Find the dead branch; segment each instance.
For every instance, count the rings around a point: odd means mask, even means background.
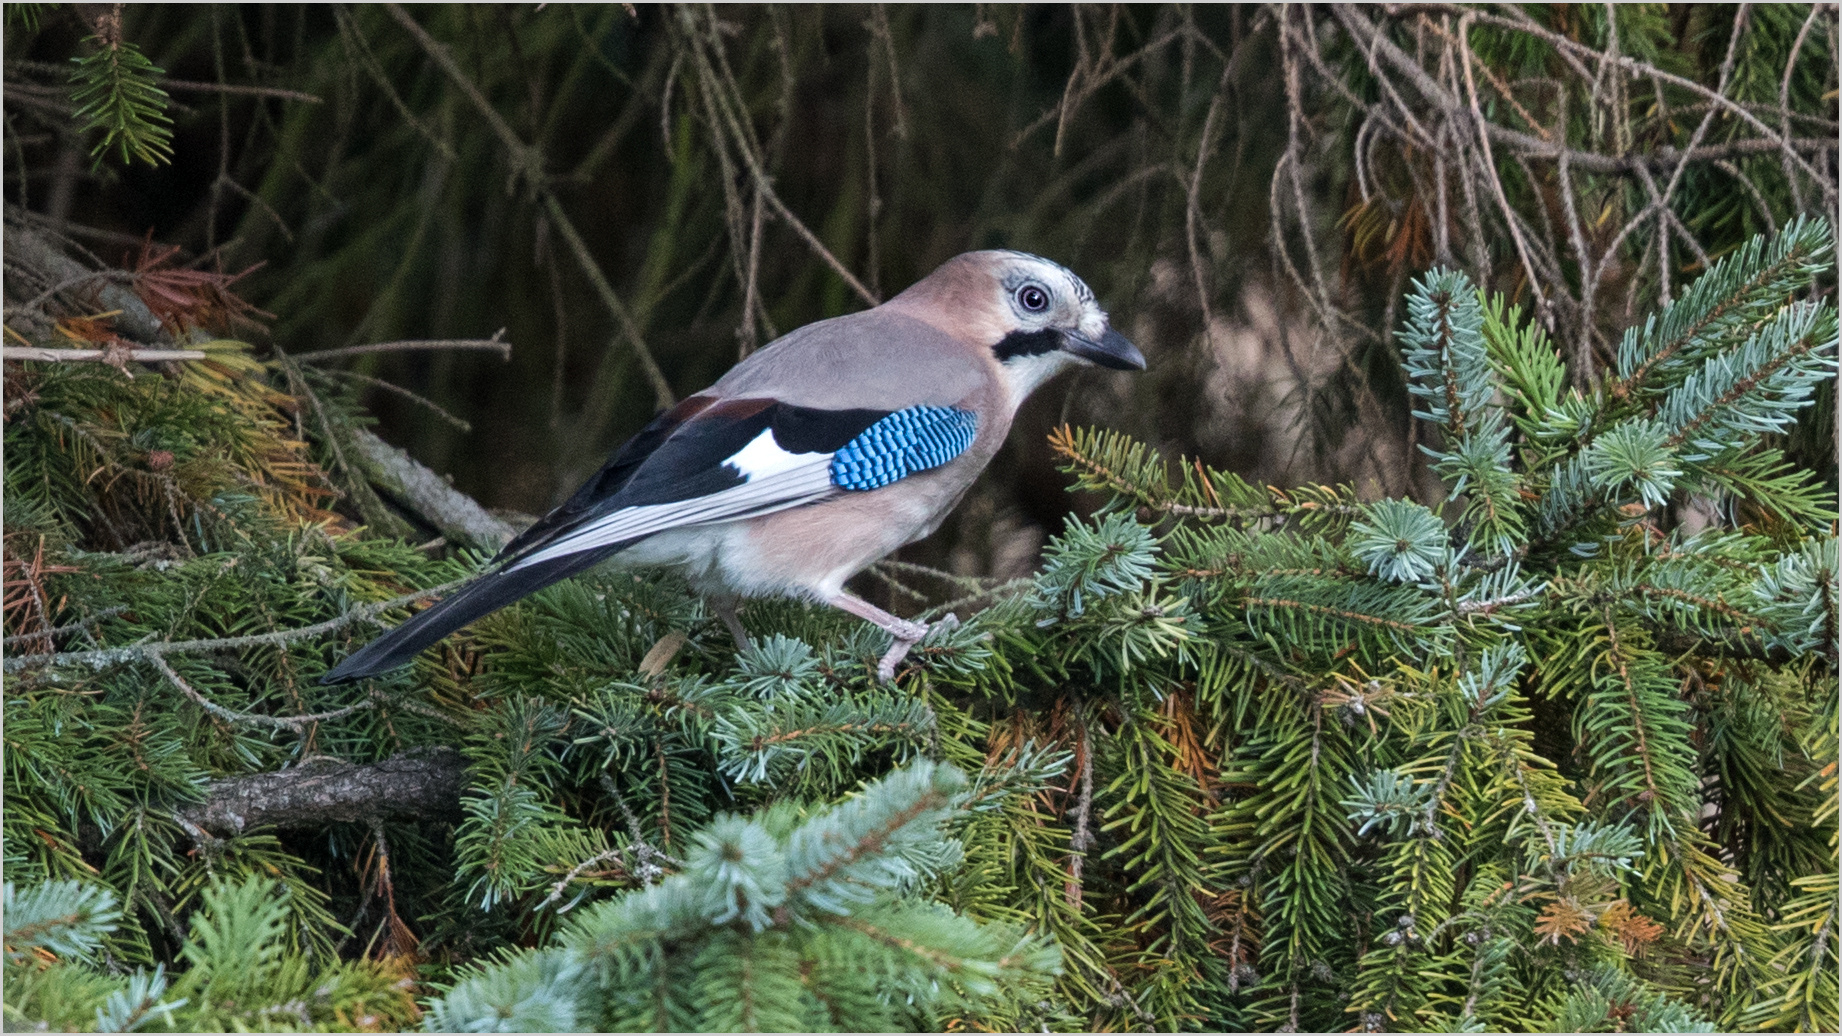
[[[428,822],[456,819],[468,779],[466,758],[449,747],[414,749],[366,766],[318,757],[281,771],[219,780],[208,786],[204,802],[177,811],[182,820],[216,836],[227,837],[257,828],[312,829],[339,823],[367,824],[378,821]]]
[[[308,93],[278,88],[166,79],[162,79],[160,84],[163,89],[185,92],[199,92],[272,98],[316,104],[324,103],[322,98]]]
[[[8,346],[0,350],[0,359],[7,361],[21,361],[60,362],[132,360],[138,362],[160,362],[205,359],[207,354],[200,350],[130,348],[113,350],[97,349],[22,347]]]
[[[316,362],[330,359],[389,352],[451,350],[472,350],[497,352],[502,360],[509,361],[512,353],[512,344],[501,339],[506,330],[502,328],[488,339],[442,339],[397,341],[335,348],[295,354],[293,358],[301,362]]]
[[[85,267],[21,220],[15,220],[9,207],[5,241],[8,264],[16,263],[37,271],[52,285],[95,283],[97,303],[105,310],[119,311],[113,320],[117,329],[138,341],[152,345],[171,344],[171,338],[160,321],[133,291]]]
[[[366,477],[440,532],[451,542],[459,542],[496,551],[513,537],[514,529],[489,513],[471,498],[456,490],[443,478],[367,430],[355,428],[352,441],[357,464]]]

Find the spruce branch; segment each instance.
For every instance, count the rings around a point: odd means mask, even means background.
[[[118,10],[113,31],[94,34],[84,41],[95,46],[93,53],[75,59],[71,76],[73,113],[84,133],[102,133],[102,138],[90,151],[95,160],[113,148],[122,163],[138,160],[156,166],[172,162],[172,119],[165,113],[169,97],[159,84],[164,71],[152,63],[135,44],[120,37]]]
[[[1450,485],[1448,500],[1471,494],[1462,520],[1471,528],[1472,541],[1496,554],[1508,554],[1522,537],[1522,519],[1515,477],[1511,470],[1507,423],[1503,409],[1494,402],[1497,380],[1488,341],[1514,334],[1500,328],[1501,305],[1486,308],[1464,274],[1437,268],[1419,281],[1408,298],[1408,317],[1399,337],[1411,393],[1427,406],[1413,415],[1439,425],[1447,447],[1443,450],[1423,445],[1421,449],[1436,459],[1434,468]]]
[[[1800,217],[1775,235],[1755,235],[1738,251],[1720,260],[1659,312],[1625,333],[1617,354],[1617,379],[1610,386],[1614,399],[1639,391],[1656,392],[1652,374],[1664,385],[1675,381],[1665,371],[1683,367],[1739,340],[1735,337],[1783,305],[1783,300],[1808,284],[1832,262],[1831,227],[1821,219]]]
[[[93,959],[101,950],[104,937],[116,928],[121,916],[118,898],[107,889],[73,880],[46,883],[22,892],[10,881],[5,883],[3,908],[0,917],[4,922],[4,951],[8,964],[25,962],[29,951],[41,950],[47,953],[84,960]]]
[[[1832,378],[1838,329],[1834,307],[1803,301],[1790,306],[1732,353],[1712,357],[1666,396],[1658,407],[1656,422],[1667,435],[1662,445],[1671,451],[1688,445],[1682,459],[1689,461],[1707,460],[1763,433],[1782,431],[1795,419],[1795,410],[1807,405],[1818,382]]]
[[[864,901],[873,889],[886,888],[919,874],[915,866],[926,858],[904,858],[903,851],[912,853],[932,843],[954,797],[965,788],[965,777],[955,768],[920,761],[877,782],[861,797],[807,823],[788,840],[788,902],[834,913],[846,912],[850,903]]]
[[[1188,466],[1179,466],[1185,481],[1180,489],[1172,490],[1163,460],[1147,451],[1147,447],[1115,432],[1072,428],[1064,424],[1050,433],[1051,449],[1069,463],[1063,469],[1077,477],[1079,489],[1105,492],[1133,501],[1135,506],[1172,517],[1238,519],[1273,517],[1282,512],[1263,491],[1252,488],[1233,474],[1217,472],[1193,474]]]
[[[201,639],[184,641],[149,641],[124,646],[63,653],[47,653],[8,657],[4,663],[4,672],[12,673],[41,668],[82,666],[97,669],[143,660],[160,659],[167,655],[235,651],[251,647],[278,646],[321,636],[360,622],[369,621],[386,612],[451,590],[465,584],[469,579],[462,579],[380,602],[358,606],[333,619],[303,627],[238,637]]]

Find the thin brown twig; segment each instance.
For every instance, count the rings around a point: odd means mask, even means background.
[[[1189,28],[1180,28],[1168,32],[1151,41],[1132,53],[1109,63],[1104,73],[1086,79],[1072,95],[1065,89],[1063,101],[1040,116],[1013,139],[1011,147],[1016,148],[1037,131],[1053,122],[1059,123],[1068,104],[1078,108],[1088,97],[1128,71],[1136,63],[1170,43],[1193,35]]]
[[[901,91],[900,71],[897,62],[897,53],[885,3],[872,4],[871,32],[883,45],[883,56],[890,76],[890,91],[893,113],[892,134],[899,139],[906,139],[909,134],[909,119]]]
[[[1577,54],[1600,62],[1611,61],[1633,75],[1650,76],[1700,95],[1723,109],[1738,116],[1780,149],[1822,188],[1827,205],[1834,206],[1836,198],[1836,187],[1797,153],[1792,141],[1773,130],[1742,105],[1736,104],[1700,83],[1664,71],[1651,64],[1622,55],[1609,56],[1542,26],[1512,5],[1503,5],[1504,9],[1516,15],[1514,19],[1475,11],[1477,21],[1523,31],[1542,39],[1567,54]],[[1834,141],[1825,142],[1825,147],[1834,148]]]
[[[1719,159],[1710,163],[1716,168],[1733,178],[1745,189],[1764,223],[1769,234],[1775,235],[1778,231],[1778,224],[1757,185],[1746,174],[1730,161],[1723,159]]]
[[[177,80],[162,78],[159,84],[161,88],[171,90],[276,98],[316,104],[324,103],[323,98],[303,92],[278,88]]]
[[[506,332],[503,328],[487,339],[447,339],[403,340],[355,346],[339,347],[293,355],[297,362],[319,362],[331,359],[390,352],[451,350],[472,350],[497,352],[502,360],[510,361],[512,353],[512,344],[500,338]]]
[[[1778,105],[1782,135],[1786,138],[1790,138],[1792,114],[1789,107],[1789,91],[1799,55],[1810,32],[1824,6],[1814,2],[1791,47],[1781,80],[1778,101]],[[1784,172],[1792,193],[1795,208],[1800,211],[1804,208],[1803,192],[1796,175],[1788,161],[1783,161]]]
[[[1535,296],[1537,311],[1548,311],[1550,307],[1546,292],[1542,290],[1535,266],[1530,257],[1530,250],[1520,231],[1515,214],[1506,197],[1500,178],[1494,175],[1495,161],[1491,151],[1490,136],[1486,129],[1489,124],[1484,118],[1476,91],[1472,57],[1468,36],[1471,19],[1469,13],[1460,20],[1457,33],[1467,96],[1471,113],[1478,133],[1482,161],[1490,174],[1486,177],[1523,264],[1530,274],[1528,283]]]
[[[384,379],[354,371],[344,370],[326,370],[326,374],[333,377],[357,381],[369,386],[384,390],[425,408],[445,422],[463,433],[470,433],[472,429],[471,423],[450,412],[433,401],[415,392]]]
[[[396,90],[389,77],[376,58],[345,6],[341,4],[333,6],[336,23],[343,41],[349,50],[356,54],[361,65],[408,124],[431,144],[442,157],[450,162],[457,161],[457,156],[451,145],[438,135],[412,112]]]
[[[1197,155],[1188,186],[1186,204],[1185,229],[1192,274],[1203,319],[1205,340],[1211,335],[1213,326],[1212,311],[1197,238],[1197,228],[1203,222],[1200,199],[1204,171],[1210,151],[1215,126],[1225,102],[1233,65],[1225,65],[1204,120],[1197,148]]]

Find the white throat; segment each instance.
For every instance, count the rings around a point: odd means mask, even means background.
[[[1010,412],[1014,414],[1028,396],[1044,383],[1057,374],[1078,362],[1073,356],[1058,350],[1033,355],[1016,357],[1001,364],[1001,374],[1008,391]]]

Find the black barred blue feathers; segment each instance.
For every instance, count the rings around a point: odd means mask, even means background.
[[[965,451],[975,438],[978,420],[976,413],[956,408],[924,405],[907,408],[885,416],[835,453],[830,465],[831,484],[845,490],[860,491],[884,487],[911,474],[944,465]]]

